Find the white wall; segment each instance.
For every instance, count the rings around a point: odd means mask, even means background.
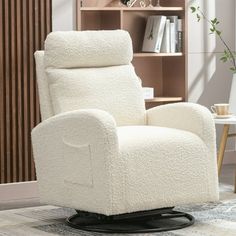
[[[75,30],[76,28],[76,23],[75,19],[76,11],[76,0],[52,0],[52,30],[55,31],[64,31]]]
[[[232,73],[229,70],[229,65],[221,63],[218,59],[222,53],[224,48],[219,40],[213,35],[209,35],[209,24],[205,21],[197,22],[195,16],[189,11],[189,49],[188,47],[189,55],[189,101],[196,102],[208,106],[208,107],[214,103],[221,102],[227,102],[229,98],[229,91],[231,84]],[[222,30],[222,35],[234,51],[235,39],[235,0],[198,0],[188,2],[195,2],[194,5],[199,5],[207,14],[211,19],[216,16],[221,22],[219,26]]]
[[[198,103],[208,107],[209,108],[212,104],[217,103],[228,102],[231,84],[232,74],[229,69],[229,64],[222,63],[219,59],[224,49],[221,42],[213,35],[209,35],[209,26],[205,21],[197,22],[195,17],[189,9],[188,15],[189,19],[188,33],[189,43],[188,49],[189,53],[188,58],[188,79],[189,101]],[[189,0],[189,5],[200,6],[203,11],[211,18],[217,17],[220,22],[219,26],[222,31],[222,35],[231,48],[235,50],[235,0]],[[229,139],[227,144],[228,156],[234,156],[235,144],[234,139]],[[217,141],[219,145],[220,135],[223,127],[220,124],[217,128]],[[231,159],[226,157],[226,162],[235,162],[236,158]]]

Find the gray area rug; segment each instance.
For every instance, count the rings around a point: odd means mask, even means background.
[[[98,233],[92,233],[80,231],[69,227],[64,222],[67,217],[75,213],[75,211],[71,209],[62,208],[51,206],[42,206],[38,207],[28,208],[4,211],[0,211],[0,236],[13,236],[56,235],[73,236],[77,235],[81,236],[102,235]],[[138,234],[142,235],[182,236],[236,236],[236,196],[233,192],[233,186],[221,186],[221,201],[217,203],[211,203],[200,205],[184,206],[176,208],[178,210],[190,213],[196,218],[196,222],[193,226],[183,229],[169,232],[146,234]]]

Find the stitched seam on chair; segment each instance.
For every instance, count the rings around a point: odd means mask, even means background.
[[[77,148],[81,148],[86,146],[90,146],[90,144],[79,145],[70,143],[68,141],[67,142],[63,136],[62,138],[62,142],[66,145],[70,147]]]
[[[89,173],[91,177],[91,184],[86,184],[75,182],[68,180],[64,179],[64,182],[67,183],[75,185],[77,185],[89,188],[94,188],[94,180],[92,166],[91,167],[92,161],[92,157],[91,146],[90,144],[78,145],[70,143],[68,141],[67,142],[63,136],[62,138],[62,142],[66,145],[73,148],[79,149],[84,147],[88,147],[89,153]]]

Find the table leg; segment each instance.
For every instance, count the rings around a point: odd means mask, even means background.
[[[230,125],[226,124],[225,124],[223,128],[223,132],[221,138],[219,150],[218,155],[218,175],[220,175],[223,161],[225,149],[228,135]]]
[[[235,176],[234,189],[234,193],[236,193],[236,173],[235,171]],[[228,135],[228,137],[236,137],[236,133]]]

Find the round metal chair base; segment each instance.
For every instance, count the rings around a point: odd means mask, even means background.
[[[74,228],[86,231],[90,231],[104,233],[142,233],[159,232],[175,230],[184,228],[194,224],[194,217],[186,213],[175,211],[171,208],[165,208],[161,209],[148,211],[139,212],[135,213],[112,216],[108,216],[97,214],[77,211],[78,214],[73,215],[66,220],[66,223],[70,226]]]

